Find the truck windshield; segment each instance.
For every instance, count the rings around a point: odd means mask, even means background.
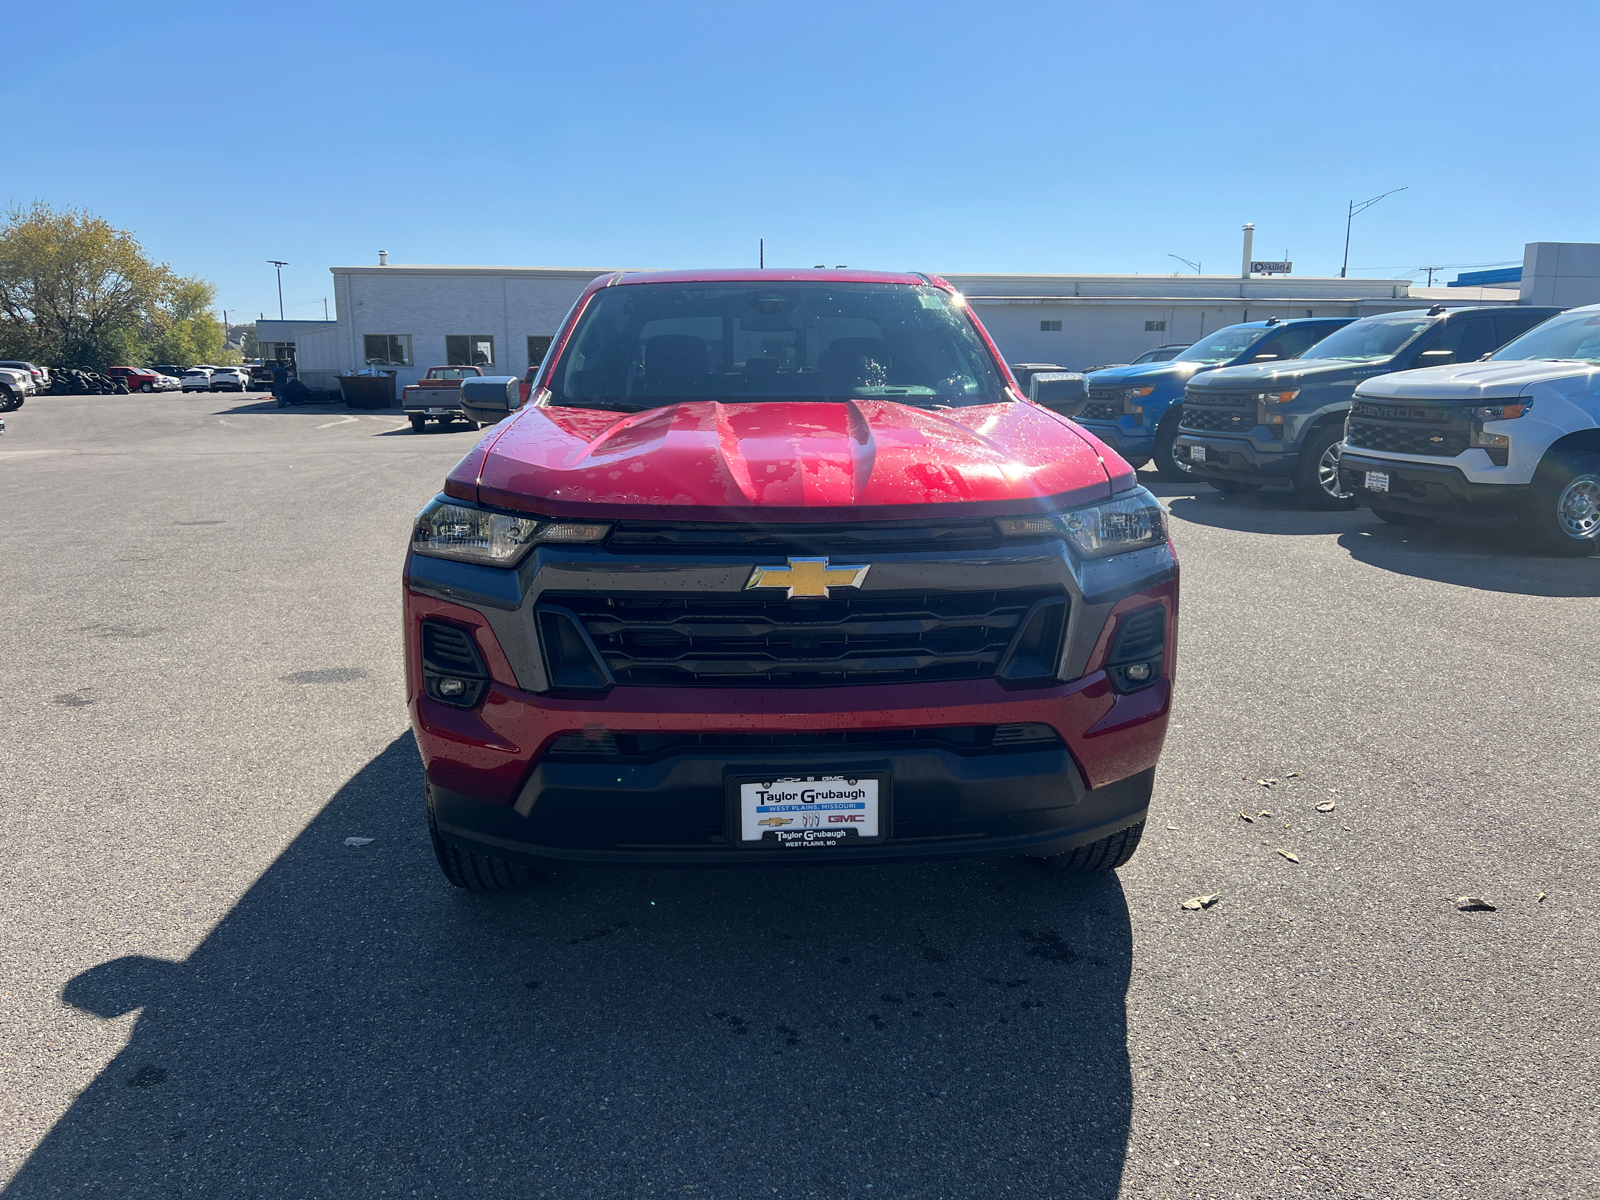
[[[1174,361],[1187,361],[1211,364],[1231,361],[1247,351],[1268,331],[1258,326],[1239,326],[1222,329],[1203,339],[1176,355]]]
[[[1567,360],[1600,363],[1600,313],[1590,310],[1560,315],[1550,319],[1510,342],[1492,356],[1492,360]]]
[[[642,410],[677,400],[730,400],[734,401],[883,399],[926,407],[979,405],[1007,400],[1002,378],[972,321],[942,288],[900,284],[756,281],[732,283],[643,283],[605,288],[591,297],[547,382],[554,404]]]
[[[1372,317],[1353,322],[1315,344],[1301,356],[1305,359],[1341,359],[1351,361],[1371,361],[1392,357],[1419,334],[1434,324],[1434,319],[1411,317]]]

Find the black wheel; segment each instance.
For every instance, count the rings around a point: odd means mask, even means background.
[[[430,836],[440,870],[451,885],[462,889],[480,891],[512,891],[530,888],[543,881],[545,874],[525,866],[457,849],[442,840],[437,829],[430,793],[427,816]]]
[[[1166,481],[1182,482],[1194,478],[1191,469],[1175,456],[1175,443],[1179,433],[1179,420],[1182,409],[1176,408],[1161,421],[1156,434],[1153,458],[1159,477]]]
[[[1564,557],[1582,557],[1592,555],[1600,545],[1600,456],[1589,452],[1549,455],[1536,472],[1519,525],[1526,530],[1537,547],[1547,554]]]
[[[1292,479],[1293,489],[1303,504],[1311,508],[1327,511],[1347,510],[1356,507],[1355,494],[1343,489],[1339,479],[1340,455],[1343,443],[1343,427],[1334,423],[1314,429],[1304,442]]]
[[[1140,842],[1144,825],[1142,821],[1134,825],[1100,840],[1066,853],[1039,860],[1044,869],[1053,873],[1106,871],[1121,867],[1132,858]]]
[[[1429,519],[1407,512],[1384,508],[1372,507],[1371,511],[1383,521],[1398,526],[1418,526],[1432,523]]]
[[[0,412],[8,412],[20,408],[20,403],[12,390],[8,386],[0,385]]]
[[[424,416],[414,414],[409,416],[409,421],[414,432],[421,433],[425,431],[426,419]]]
[[[1214,489],[1224,494],[1244,494],[1258,491],[1264,485],[1233,480],[1208,478],[1204,481]]]

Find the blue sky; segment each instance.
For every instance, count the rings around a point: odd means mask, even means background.
[[[1058,3],[570,4],[132,4],[74,0],[9,10],[9,73],[0,89],[5,151],[0,200],[82,206],[136,232],[152,256],[215,281],[231,316],[277,309],[270,258],[288,259],[283,288],[289,316],[320,317],[331,265],[373,262],[380,247],[396,262],[672,267],[752,264],[762,236],[772,265],[841,264],[929,270],[1172,272],[1176,253],[1219,273],[1237,270],[1241,223],[1256,223],[1258,258],[1289,252],[1299,274],[1338,273],[1346,202],[1407,186],[1357,219],[1350,264],[1364,275],[1402,275],[1422,265],[1518,262],[1526,240],[1600,241],[1594,59],[1600,4],[1587,3],[1093,4]]]

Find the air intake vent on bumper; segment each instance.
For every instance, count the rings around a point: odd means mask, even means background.
[[[543,649],[549,686],[554,689],[591,692],[609,689],[615,682],[579,618],[567,608],[541,604],[537,611],[540,641]]]
[[[1108,667],[1108,673],[1115,688],[1121,692],[1133,692],[1149,686],[1162,677],[1165,653],[1166,614],[1162,605],[1152,605],[1135,611],[1121,619]]]
[[[421,623],[421,645],[424,689],[431,698],[453,707],[472,708],[480,702],[487,687],[488,676],[470,631],[429,618]]]
[[[1041,686],[1055,681],[1068,608],[1066,596],[1054,596],[1038,601],[1027,613],[998,673],[999,678],[1004,686]]]

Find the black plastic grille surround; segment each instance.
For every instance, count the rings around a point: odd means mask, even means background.
[[[1098,420],[1116,420],[1123,415],[1123,404],[1119,393],[1090,390],[1090,401],[1082,406],[1077,419]]]
[[[1179,422],[1180,428],[1199,431],[1219,431],[1246,432],[1257,424],[1257,409],[1253,406],[1248,409],[1214,408],[1194,408],[1186,401],[1181,411]]]
[[[1468,431],[1446,428],[1384,424],[1352,419],[1347,428],[1346,444],[1352,448],[1422,456],[1455,457],[1468,449]]]
[[[1027,751],[1062,745],[1059,735],[1046,724],[1015,724],[996,726],[961,726],[934,728],[813,731],[779,733],[659,732],[629,733],[606,730],[567,734],[553,740],[543,757],[555,760],[614,760],[653,761],[680,754],[713,753],[736,755],[751,753],[825,753],[831,748],[888,752],[938,748],[964,754]]]
[[[829,598],[795,599],[747,594],[681,595],[606,595],[587,593],[545,593],[540,602],[570,611],[580,622],[618,685],[828,686],[992,678],[997,674],[1030,611],[1042,619],[1065,613],[1065,598],[1051,588],[1001,591],[898,594],[840,592]],[[1065,627],[1063,619],[1048,628]]]

